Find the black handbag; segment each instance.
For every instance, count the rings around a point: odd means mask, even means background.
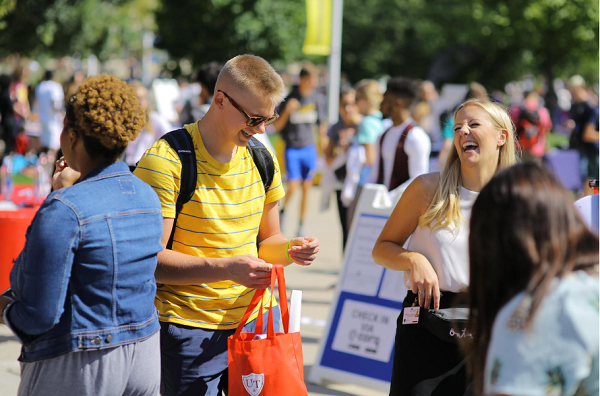
[[[425,329],[442,341],[449,343],[458,344],[459,340],[473,338],[472,334],[467,327],[469,312],[469,307],[457,307],[436,310],[430,309],[425,310],[422,307],[419,316],[418,325]],[[418,306],[418,300],[416,297],[413,306]]]

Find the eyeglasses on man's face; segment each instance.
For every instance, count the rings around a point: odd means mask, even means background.
[[[267,117],[258,117],[250,115],[239,106],[235,100],[231,98],[228,94],[221,90],[217,91],[223,93],[228,100],[229,100],[233,107],[237,109],[241,113],[245,115],[248,119],[245,124],[250,127],[257,127],[264,122],[266,126],[272,124],[275,120],[279,118],[279,115],[276,111],[274,115]]]

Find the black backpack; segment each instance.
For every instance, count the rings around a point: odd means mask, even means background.
[[[173,226],[167,247],[171,249],[178,216],[184,206],[192,197],[195,191],[197,182],[197,172],[195,150],[192,137],[184,127],[165,134],[162,138],[178,153],[182,166],[180,186],[180,192],[176,204],[176,212]],[[273,180],[275,167],[273,159],[267,148],[259,141],[253,137],[248,145],[252,158],[259,172],[264,186],[265,194],[270,187]]]

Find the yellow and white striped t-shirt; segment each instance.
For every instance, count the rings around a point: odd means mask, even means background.
[[[256,240],[264,206],[280,199],[284,196],[279,165],[274,155],[275,172],[271,186],[266,193],[258,170],[247,148],[238,147],[235,157],[228,163],[221,163],[212,158],[205,148],[196,123],[184,126],[192,136],[195,146],[198,177],[197,188],[192,198],[183,208],[178,217],[172,245],[173,250],[194,256],[219,258],[248,254],[257,255]],[[254,291],[229,280],[214,283],[182,286],[159,284],[155,301],[161,321],[177,323],[190,326],[221,330],[236,328],[252,298]],[[181,165],[178,155],[165,140],[159,140],[145,152],[134,174],[154,188],[160,199],[164,218],[175,218],[175,206],[180,187]],[[255,312],[251,319],[257,317]]]

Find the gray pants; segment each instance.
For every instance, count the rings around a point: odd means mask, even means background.
[[[57,395],[98,396],[155,396],[159,395],[160,383],[160,358],[159,333],[157,332],[148,339],[143,341],[109,349],[75,352],[44,360],[28,363],[21,363],[21,380],[17,396]]]

